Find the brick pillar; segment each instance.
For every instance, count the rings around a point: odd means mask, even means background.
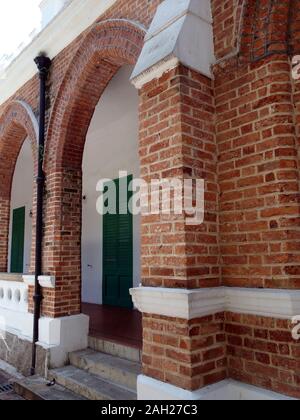
[[[214,105],[211,79],[181,65],[145,85],[140,91],[140,141],[141,173],[145,180],[169,178],[205,178],[205,220],[203,224],[189,226],[184,215],[150,215],[142,217],[142,282],[144,286],[171,288],[195,289],[203,287],[215,287],[220,285],[217,210],[216,151],[214,129]],[[225,342],[222,322],[223,314],[193,319],[176,319],[144,314],[144,343],[143,372],[147,375],[189,390],[193,390],[226,377]]]
[[[48,175],[46,188],[47,192],[46,202],[45,225],[44,250],[43,264],[45,273],[51,273],[55,278],[55,289],[44,289],[43,314],[52,317],[62,317],[80,314],[81,310],[81,231],[82,175],[80,170],[64,168],[63,172],[59,171]]]
[[[147,215],[142,218],[142,280],[144,286],[194,288],[220,286],[220,279],[218,253],[217,208],[216,150],[214,128],[214,102],[212,94],[212,83],[210,79],[181,65],[147,84],[140,91],[140,143],[141,173],[146,181],[177,178],[183,181],[188,178],[205,180],[205,221],[199,225],[188,225],[186,215]]]
[[[190,225],[184,211],[181,215],[151,214],[142,216],[142,288],[132,291],[134,302],[143,314],[143,376],[139,380],[139,398],[143,397],[143,380],[157,380],[184,390],[188,393],[226,378],[226,356],[223,305],[218,305],[204,310],[192,309],[192,300],[201,299],[201,288],[217,289],[220,284],[218,226],[217,156],[214,125],[215,111],[212,80],[210,74],[210,61],[212,57],[212,35],[209,12],[209,4],[190,1],[187,10],[180,10],[183,5],[173,8],[174,3],[166,0],[159,7],[146,39],[146,43],[133,74],[133,82],[140,92],[140,145],[141,175],[148,183],[154,179],[203,179],[205,183],[205,214],[203,223]],[[201,30],[205,44],[200,57],[199,46],[191,40],[190,28],[195,29],[195,38]],[[166,28],[172,33],[179,44],[166,45]],[[174,23],[184,11],[184,22],[180,30]],[[187,42],[192,53],[190,57],[186,56]],[[156,31],[161,24],[162,32]],[[165,53],[169,46],[171,54]]]

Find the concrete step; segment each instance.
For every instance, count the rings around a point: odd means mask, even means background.
[[[142,351],[138,348],[116,343],[103,339],[98,338],[90,336],[88,339],[88,347],[97,352],[100,352],[135,362],[141,362],[141,357]]]
[[[90,348],[86,350],[72,353],[69,355],[71,364],[80,369],[101,377],[102,379],[106,379],[113,383],[124,386],[136,392],[137,384],[137,377],[141,372],[141,367],[140,363],[134,362],[117,357],[102,353],[96,352]]]
[[[81,396],[90,400],[136,400],[137,397],[135,392],[124,387],[119,386],[90,373],[73,366],[67,366],[67,367],[51,370],[48,375],[49,379],[55,379],[58,384]]]
[[[14,381],[14,389],[17,394],[22,397],[26,400],[45,400],[56,401],[54,400],[64,401],[75,400],[73,401],[82,400],[87,400],[83,396],[77,395],[70,391],[57,384],[53,386],[49,387],[47,385],[48,381],[39,376],[32,377],[19,380]]]

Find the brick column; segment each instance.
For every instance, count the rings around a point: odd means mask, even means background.
[[[205,180],[205,223],[189,225],[184,213],[180,215],[147,215],[142,218],[142,280],[144,286],[196,288],[220,286],[220,279],[218,253],[217,212],[217,197],[216,150],[214,128],[214,102],[212,94],[212,83],[210,79],[181,65],[166,73],[160,78],[146,84],[140,91],[140,143],[141,173],[146,181],[177,178],[183,181],[188,178]]]
[[[209,309],[205,312],[196,311],[194,315],[190,314],[191,304],[189,290],[197,292],[200,288],[217,288],[220,284],[218,230],[218,213],[217,158],[214,121],[215,113],[212,81],[210,75],[210,60],[212,56],[212,36],[207,3],[203,10],[199,3],[191,1],[180,30],[174,22],[181,17],[180,5],[170,12],[171,2],[167,0],[159,7],[147,37],[145,46],[133,74],[133,81],[140,93],[140,143],[141,175],[148,183],[154,179],[205,179],[205,214],[203,223],[189,225],[184,211],[181,215],[151,214],[142,217],[142,289],[133,291],[134,302],[143,313],[144,342],[143,347],[143,377],[165,382],[190,392],[226,378],[226,355],[224,328],[224,312]],[[189,26],[198,34],[200,30],[207,42],[204,46],[205,57],[201,56],[186,30]],[[142,301],[147,302],[154,288],[164,294],[166,302],[156,305],[157,299],[153,298],[153,306],[146,309]],[[171,54],[166,54],[165,36],[173,31],[178,44],[169,46]],[[183,312],[176,311],[177,302],[172,290],[177,294]],[[184,48],[188,43],[193,53],[187,58]],[[139,383],[139,397],[143,397],[142,377]],[[175,311],[165,311],[164,306],[175,306]],[[158,31],[160,25],[167,30]]]
[[[206,183],[205,192],[205,221],[200,225],[189,226],[184,215],[154,215],[144,216],[142,220],[142,286],[189,289],[220,286],[217,221],[216,149],[213,123],[214,119],[214,106],[211,80],[181,65],[160,77],[145,85],[140,91],[140,140],[141,174],[147,180],[169,178],[204,178]],[[149,314],[144,314],[144,373],[156,378],[190,390],[199,388],[226,376],[226,368],[224,338],[222,334],[222,314],[189,320],[166,318]]]

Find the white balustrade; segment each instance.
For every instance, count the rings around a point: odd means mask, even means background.
[[[0,275],[0,308],[9,309],[17,312],[28,313],[28,287],[25,283],[21,282],[9,281],[2,281]]]
[[[32,321],[33,317],[28,310],[28,284],[22,281],[22,276],[0,273],[0,317],[1,333],[0,338],[3,337],[3,332],[8,332],[18,336],[29,340],[32,336]]]

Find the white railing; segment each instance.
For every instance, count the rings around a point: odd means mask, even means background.
[[[3,330],[9,332],[18,336],[30,339],[32,332],[32,315],[28,311],[28,284],[23,281],[23,277],[19,275],[0,273],[0,328],[2,331],[1,336],[3,336]]]
[[[1,275],[0,278],[0,308],[8,309],[19,312],[28,313],[28,287],[25,283],[21,282],[11,281],[4,281],[6,280],[1,281]]]

